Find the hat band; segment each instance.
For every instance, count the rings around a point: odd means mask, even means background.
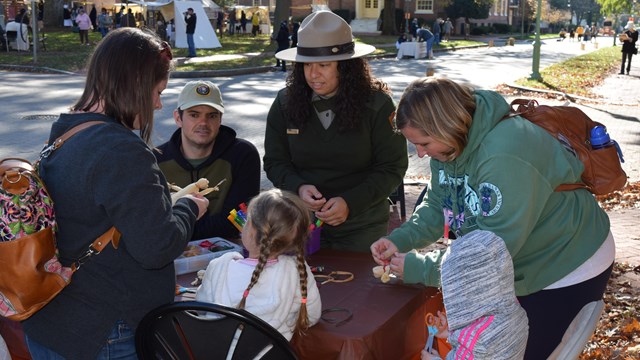
[[[348,43],[339,45],[323,47],[316,47],[312,48],[306,47],[302,47],[298,46],[297,51],[298,55],[313,57],[328,56],[345,54],[354,53],[354,49],[355,45],[353,41]]]

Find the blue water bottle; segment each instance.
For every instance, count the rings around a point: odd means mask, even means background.
[[[623,155],[620,148],[618,144],[615,140],[611,140],[605,126],[596,126],[591,129],[590,135],[590,139],[591,145],[594,150],[599,149],[615,146],[619,157],[621,162],[624,163]]]

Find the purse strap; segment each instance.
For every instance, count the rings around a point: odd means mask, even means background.
[[[101,124],[106,122],[102,121],[95,120],[82,123],[73,127],[67,131],[62,135],[55,140],[51,145],[47,146],[41,151],[40,156],[40,160],[49,156],[52,152],[56,150],[64,144],[64,142],[79,132],[88,128],[95,125]]]
[[[74,272],[80,268],[91,256],[99,254],[110,242],[115,249],[118,249],[121,233],[114,227],[112,227],[91,243],[85,253],[81,256],[72,264],[71,268]],[[64,133],[41,151],[39,161],[50,156],[53,152],[59,148],[69,139],[78,133],[92,126],[105,123],[104,121],[94,120],[76,125]],[[34,165],[37,169],[38,164]]]
[[[82,256],[81,256],[72,264],[71,268],[74,272],[80,268],[91,256],[95,255],[100,254],[109,243],[111,243],[115,250],[118,248],[121,234],[115,227],[112,227],[104,233],[93,242],[85,252]]]

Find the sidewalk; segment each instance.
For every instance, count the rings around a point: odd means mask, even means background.
[[[632,63],[630,75],[618,75],[618,70],[613,74],[609,75],[603,84],[592,91],[604,97],[597,102],[585,103],[572,103],[571,106],[577,106],[594,120],[603,123],[607,128],[612,138],[620,144],[625,158],[623,168],[627,173],[630,182],[640,181],[640,62],[636,61]],[[616,244],[616,262],[628,262],[633,267],[640,266],[640,202],[637,207],[617,210],[607,211],[611,224],[611,231],[614,236]],[[417,198],[425,185],[429,163],[427,159],[410,158],[408,174],[412,175],[405,179],[405,207],[408,218],[411,214]],[[540,104],[561,105],[565,103],[565,99],[551,100],[541,97],[537,100]],[[399,215],[394,209],[394,215],[398,216],[398,220],[392,220],[396,225],[403,220],[399,219]],[[522,95],[506,97],[508,101],[518,97],[531,97]]]

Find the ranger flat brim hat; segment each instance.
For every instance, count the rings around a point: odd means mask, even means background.
[[[284,50],[277,53],[275,57],[281,60],[306,63],[311,62],[339,61],[362,57],[375,51],[375,47],[367,44],[355,43],[352,34],[352,29],[346,21],[331,11],[317,11],[306,17],[301,24],[298,33],[298,42],[297,47]]]

